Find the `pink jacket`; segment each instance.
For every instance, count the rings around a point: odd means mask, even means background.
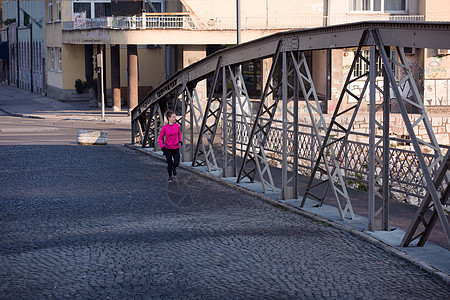
[[[182,139],[181,130],[179,124],[175,123],[171,125],[168,123],[162,127],[158,140],[160,148],[173,149],[179,148],[179,142],[183,140]]]

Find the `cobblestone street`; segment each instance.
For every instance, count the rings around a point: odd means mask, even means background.
[[[424,271],[346,232],[273,206],[181,169],[173,184],[166,183],[166,167],[164,162],[122,146],[90,146],[68,145],[32,146],[0,146],[0,299],[9,299],[276,299],[449,299],[450,287]]]

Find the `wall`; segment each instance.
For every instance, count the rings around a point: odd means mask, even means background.
[[[422,6],[423,12],[424,13],[426,17],[426,21],[438,21],[449,20],[450,16],[450,1],[428,0],[421,0],[426,3]]]
[[[62,72],[52,71],[48,70],[48,77],[49,95],[58,99],[69,101],[76,96],[74,85],[77,79],[85,80],[85,75],[84,64],[85,60],[84,53],[84,45],[78,44],[63,44],[61,22],[53,22],[47,24],[47,47],[62,47],[63,59],[63,68]],[[139,86],[149,89],[154,87],[165,80],[165,65],[164,60],[165,56],[164,51],[164,46],[157,48],[147,48],[147,45],[140,45],[138,49],[139,77]],[[126,45],[122,45],[120,51],[120,59],[121,87],[127,87],[127,56]],[[106,82],[107,94],[110,94],[111,84],[111,57],[109,44],[107,45],[105,54],[106,58]],[[61,17],[62,21],[72,21],[72,0],[63,0],[62,5]],[[126,93],[122,93],[122,97],[126,99],[127,97]],[[97,53],[97,48],[94,44],[94,52]],[[93,78],[97,78],[96,73]],[[48,0],[45,1],[47,6]]]
[[[370,19],[375,20],[389,20],[389,14],[382,11],[366,11],[362,12],[356,11],[349,11],[349,4],[351,0],[328,0],[328,5],[329,25],[346,23],[349,22],[353,22],[362,21]],[[426,0],[407,0],[408,6],[407,13],[400,12],[392,15],[404,16],[402,15],[423,15],[423,8],[421,11],[420,6],[421,2]]]
[[[347,63],[345,66],[343,63],[343,58],[344,52],[348,52],[347,50],[337,49],[333,49],[332,52],[331,83],[331,98],[328,104],[328,113],[331,114],[333,113],[335,109],[340,96],[340,94],[344,85],[349,68]]]
[[[18,52],[11,51],[11,56],[9,69],[11,73],[10,84],[17,85],[21,88],[31,91],[32,86],[35,93],[43,93],[45,89],[45,71],[42,67],[42,61],[45,56],[44,46],[45,44],[45,25],[44,20],[45,10],[43,1],[21,0],[20,5],[21,10],[19,15],[20,25],[18,32]],[[17,9],[17,1],[8,1],[2,3],[2,20],[10,20],[14,19],[18,22]],[[2,40],[6,41],[8,37],[11,49],[16,49],[16,23],[12,23],[6,27],[10,28],[8,36],[6,36],[7,30],[2,31],[3,33]],[[24,26],[24,14],[24,10],[30,17],[27,27]],[[17,75],[16,61],[19,61],[19,72]],[[31,39],[31,32],[32,34],[32,42]]]
[[[49,48],[62,48],[62,23],[58,21],[59,22],[48,22],[49,17],[48,14],[48,0],[46,0],[45,3],[46,10],[45,13],[45,19],[46,27],[45,25],[46,35],[46,45],[45,49],[46,59],[47,87],[47,95],[56,99],[64,99],[68,98],[64,94],[64,90],[63,73],[59,72],[55,69],[50,69],[49,66],[50,61],[49,54]],[[68,0],[62,2],[62,18],[65,12],[67,12]],[[62,67],[68,69],[68,66],[65,67],[66,61],[65,63],[63,59]],[[74,87],[71,88],[74,90]],[[55,12],[53,15],[55,16]],[[64,59],[64,52],[63,57]],[[55,57],[56,60],[56,54]]]
[[[450,55],[438,55],[438,49],[426,49],[424,68],[424,104],[428,107],[446,105],[450,105],[449,97],[450,93],[449,83],[450,79]]]
[[[312,51],[312,70],[310,70],[312,74],[313,80],[315,86],[316,92],[320,95],[319,98],[322,96],[325,97],[326,93],[327,83],[327,59],[326,50]]]
[[[138,78],[139,94],[139,101],[146,95],[149,90],[154,88],[164,81],[166,79],[165,66],[165,55],[164,46],[153,48],[148,48],[145,46],[138,46],[138,66],[139,74]],[[121,96],[127,104],[128,97],[127,92],[128,83],[127,80],[127,45],[120,45],[120,76]],[[110,72],[107,72],[107,88],[110,89],[111,85]],[[110,56],[107,57],[107,69],[110,70]]]
[[[344,15],[348,13],[349,1],[353,1],[351,0],[328,0],[329,14],[330,15]],[[407,0],[408,4],[408,13],[411,14],[423,14],[423,8],[421,11],[421,3],[425,2],[425,0]],[[360,14],[357,12],[351,12],[348,14]],[[365,12],[364,13],[365,15],[369,14],[371,13]],[[441,1],[436,1],[439,2],[443,2]],[[377,14],[378,12],[374,13]]]
[[[202,45],[182,45],[182,64],[183,62],[182,69],[206,57],[206,46]],[[206,105],[207,97],[208,97],[206,87],[206,79],[197,84],[196,88],[199,98],[199,99],[203,101],[202,106]]]
[[[165,80],[164,48],[147,49],[145,46],[138,46],[138,53],[139,85],[153,86],[154,88]],[[120,67],[121,79],[120,86],[127,86],[127,45],[120,45]],[[110,71],[110,56],[108,56],[107,61],[107,67]],[[111,84],[109,75],[108,74],[107,83],[109,89]]]
[[[450,113],[450,92],[449,88],[450,74],[450,54],[439,54],[438,49],[425,49],[423,55],[423,59],[424,95],[424,103],[430,113],[446,114]],[[425,15],[427,21],[450,21],[450,1],[436,1],[424,0],[421,6],[422,11]],[[448,107],[444,108],[439,107],[441,105]]]
[[[248,21],[246,18],[251,19],[255,22],[259,22],[264,25],[267,22],[276,22],[276,18],[297,18],[300,16],[306,16],[310,17],[323,15],[323,0],[305,0],[301,1],[295,0],[247,0],[241,2],[241,20],[243,25]],[[208,0],[186,0],[187,3],[201,20],[206,23],[211,19],[220,18],[223,22],[236,23],[236,0],[230,0],[214,1]]]

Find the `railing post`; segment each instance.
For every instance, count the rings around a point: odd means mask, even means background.
[[[382,181],[383,190],[382,209],[383,213],[382,218],[382,229],[389,232],[389,199],[390,195],[389,188],[389,184],[390,180],[389,175],[390,142],[389,130],[390,128],[390,86],[389,79],[386,73],[386,69],[383,67],[383,77],[384,87],[383,89],[384,93],[383,98],[384,102],[383,103],[383,168]],[[388,53],[390,52],[390,47],[385,45],[385,52]]]
[[[142,14],[142,29],[146,29],[146,14],[144,11]]]
[[[288,82],[287,73],[287,54],[285,50],[282,54],[282,133],[283,131],[282,138],[282,192],[281,199],[290,199],[289,195],[288,186],[288,172],[287,159],[288,153],[287,149],[288,143],[288,134],[287,130],[288,126],[288,106],[287,108],[288,100],[287,86]]]
[[[371,45],[370,48],[369,83],[370,81],[369,90],[369,157],[368,155],[369,163],[368,162],[369,170],[369,176],[368,199],[368,231],[375,231],[375,200],[376,196],[375,183],[375,170],[376,166],[375,157],[376,153],[375,144],[375,128],[376,130],[375,121],[375,105],[376,105],[375,101],[376,69],[375,45]]]

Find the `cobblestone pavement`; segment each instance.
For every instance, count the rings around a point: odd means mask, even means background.
[[[160,161],[122,146],[0,146],[0,299],[201,299],[449,299],[450,287],[418,268],[381,250],[350,234],[270,205],[215,183],[182,169],[174,183],[166,183],[165,164]]]

